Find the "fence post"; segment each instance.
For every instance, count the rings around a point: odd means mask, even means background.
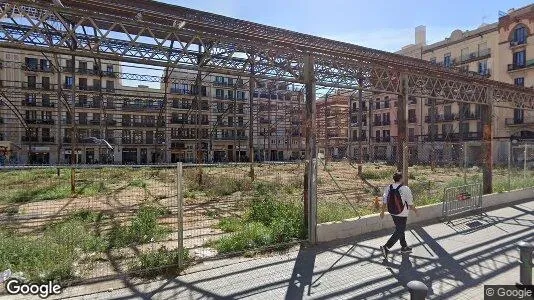
[[[464,184],[467,184],[467,144],[465,141],[462,146],[463,148],[463,170],[464,180]]]
[[[532,263],[534,248],[534,244],[521,241],[518,245],[520,253],[520,283],[518,284],[525,285],[533,285],[532,279],[532,275],[533,261]]]
[[[526,142],[525,141],[524,150],[524,161],[523,159],[524,175],[523,173],[524,180],[526,180],[527,174],[527,152],[528,146]]]
[[[511,164],[512,148],[512,144],[510,140],[508,143],[508,179],[507,177],[508,183],[508,191],[510,191],[512,190],[511,183]]]
[[[178,221],[178,265],[179,273],[183,268],[184,263],[183,260],[184,247],[183,238],[183,169],[182,162],[177,162],[177,180],[176,178],[177,185],[177,207],[178,213],[177,211]]]
[[[413,300],[425,300],[428,293],[428,287],[423,283],[419,281],[415,281],[412,281],[408,282],[407,286],[410,292],[410,299]]]

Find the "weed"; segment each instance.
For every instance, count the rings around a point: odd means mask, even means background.
[[[217,225],[218,228],[225,232],[235,232],[241,230],[243,227],[243,220],[235,217],[229,217],[221,220]]]
[[[156,250],[152,250],[143,252],[139,255],[137,261],[136,261],[130,265],[130,271],[137,273],[142,276],[150,277],[162,274],[175,275],[180,271],[177,267],[179,261],[180,253],[177,249],[169,250],[163,246]],[[182,255],[183,262],[187,264],[189,260],[189,253],[187,249],[184,249]]]
[[[150,206],[145,206],[140,209],[132,220],[130,225],[126,226],[118,224],[114,224],[108,236],[109,242],[109,247],[124,247],[135,243],[138,244],[146,243],[150,241],[162,239],[170,233],[170,229],[168,227],[158,224],[158,218],[167,214],[168,212],[163,209]]]
[[[36,283],[45,282],[50,280],[58,282],[64,280],[69,279],[75,276],[74,265],[80,256],[80,252],[86,252],[101,251],[105,249],[106,243],[104,239],[93,234],[89,229],[86,222],[80,220],[70,219],[52,225],[46,228],[42,236],[37,237],[19,236],[12,234],[0,232],[0,269],[5,269],[9,268],[16,272],[21,272],[24,278]]]
[[[253,249],[266,246],[272,244],[274,241],[272,231],[270,228],[259,222],[252,222],[244,225],[242,229],[227,236],[222,237],[214,243],[215,249],[220,253],[231,253]]]
[[[129,184],[129,186],[133,187],[146,188],[147,186],[146,182],[144,180],[140,179],[133,179]]]

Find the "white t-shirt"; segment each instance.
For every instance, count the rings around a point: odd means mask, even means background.
[[[408,217],[409,211],[409,206],[413,205],[413,196],[411,191],[409,187],[404,185],[399,188],[399,192],[401,196],[401,199],[409,205],[404,205],[404,210],[399,214],[394,216],[404,217]],[[389,193],[390,186],[388,185],[385,190],[383,196],[383,204],[387,204]],[[393,186],[394,189],[398,187],[399,185],[398,183],[394,183]]]

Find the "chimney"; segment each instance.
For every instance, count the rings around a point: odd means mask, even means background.
[[[426,45],[426,26],[422,25],[415,27],[415,44],[418,45]]]

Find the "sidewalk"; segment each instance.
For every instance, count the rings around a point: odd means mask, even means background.
[[[256,259],[210,270],[184,275],[171,280],[157,281],[101,293],[86,295],[77,299],[290,299],[408,299],[409,295],[405,286],[410,280],[421,280],[430,287],[430,299],[483,299],[483,284],[514,284],[519,277],[517,243],[522,240],[534,242],[534,200],[474,216],[453,220],[450,225],[441,223],[420,227],[408,228],[407,241],[414,248],[412,254],[402,256],[398,251],[398,243],[394,248],[387,263],[383,261],[379,248],[387,239],[389,233],[383,232],[374,236],[356,238],[341,244],[316,247],[292,251],[288,254]],[[72,291],[66,290],[63,296],[73,295]]]

